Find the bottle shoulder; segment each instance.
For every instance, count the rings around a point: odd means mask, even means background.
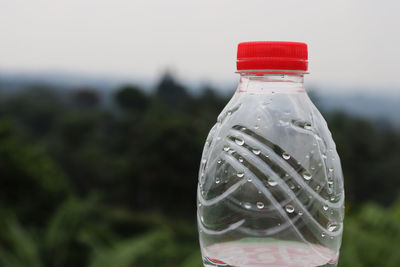
[[[217,121],[210,133],[205,146],[203,158],[209,160],[216,161],[222,157],[228,157],[237,156],[236,160],[248,158],[257,165],[260,155],[265,159],[281,163],[288,168],[312,177],[321,184],[328,184],[328,178],[334,175],[337,181],[335,190],[339,193],[343,188],[343,179],[339,156],[336,151],[336,147],[325,120],[306,94],[264,96],[243,94],[236,94],[227,105],[218,117]],[[282,172],[288,172],[287,168]]]

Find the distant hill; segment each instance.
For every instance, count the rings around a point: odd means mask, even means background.
[[[29,85],[36,84],[42,84],[53,87],[57,90],[65,92],[65,90],[83,87],[88,87],[101,91],[105,97],[105,103],[109,102],[108,99],[113,90],[124,84],[130,83],[134,83],[139,85],[146,90],[150,90],[157,82],[142,78],[135,78],[95,75],[84,75],[72,73],[58,72],[20,73],[0,72],[0,92],[7,94],[12,94]],[[388,122],[396,127],[400,127],[400,93],[386,94],[381,94],[381,91],[365,90],[365,93],[343,93],[345,90],[336,90],[342,93],[331,93],[335,90],[329,90],[330,91],[312,93],[314,101],[320,109],[326,112],[341,110],[357,116]],[[191,83],[191,86],[187,86],[187,90],[192,93],[196,93],[195,83]],[[228,88],[221,88],[224,95],[229,91]]]
[[[335,94],[331,93],[319,94],[316,97],[316,104],[323,110],[327,112],[338,110],[342,110],[354,115],[360,116],[377,120],[386,121],[391,123],[397,127],[400,127],[400,94],[396,96],[395,94],[390,95],[388,94],[380,94],[379,91],[375,93],[369,93],[363,94],[359,93],[349,94]]]
[[[8,92],[14,92],[28,85],[37,84],[42,84],[59,89],[70,89],[82,87],[88,87],[103,91],[111,90],[126,83],[130,83],[134,82],[141,85],[145,85],[145,79],[141,78],[105,75],[97,75],[81,74],[69,72],[56,72],[58,71],[50,72],[0,72],[0,88],[2,88]],[[146,89],[149,86],[145,86]]]

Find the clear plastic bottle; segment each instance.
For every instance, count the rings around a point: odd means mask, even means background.
[[[344,208],[343,179],[339,156],[325,121],[308,96],[303,85],[303,77],[307,70],[307,47],[305,43],[285,42],[248,42],[239,44],[237,65],[240,81],[237,91],[219,116],[206,141],[200,165],[197,200],[199,236],[204,266],[238,266],[242,267],[269,266],[305,267],[310,266],[337,266],[343,228]]]

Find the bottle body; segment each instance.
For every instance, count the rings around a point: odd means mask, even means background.
[[[341,241],[344,201],[343,180],[340,162],[333,140],[324,119],[312,103],[304,89],[302,75],[275,74],[255,75],[242,74],[238,88],[231,100],[219,116],[217,122],[211,130],[205,144],[199,173],[198,196],[198,223],[201,249],[205,266],[282,266],[336,266]]]

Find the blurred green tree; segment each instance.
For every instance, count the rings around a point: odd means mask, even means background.
[[[130,85],[125,85],[117,90],[117,91],[114,98],[119,107],[126,111],[141,111],[145,110],[148,106],[149,104],[149,100],[147,96],[136,86]]]
[[[162,77],[157,86],[155,94],[156,98],[160,100],[155,103],[158,104],[162,104],[166,105],[171,109],[182,109],[185,105],[186,102],[190,97],[185,87],[178,83],[175,79],[170,72],[166,72]]]
[[[64,175],[56,165],[46,154],[41,148],[33,145],[29,145],[15,136],[13,127],[11,122],[6,120],[0,120],[0,207],[7,210],[13,210],[23,221],[35,224],[40,224],[44,223],[51,212],[71,191],[69,182]]]
[[[73,103],[79,107],[93,108],[98,106],[101,100],[101,96],[97,90],[90,88],[83,87],[81,88],[73,89],[75,90],[71,93],[72,103]]]

